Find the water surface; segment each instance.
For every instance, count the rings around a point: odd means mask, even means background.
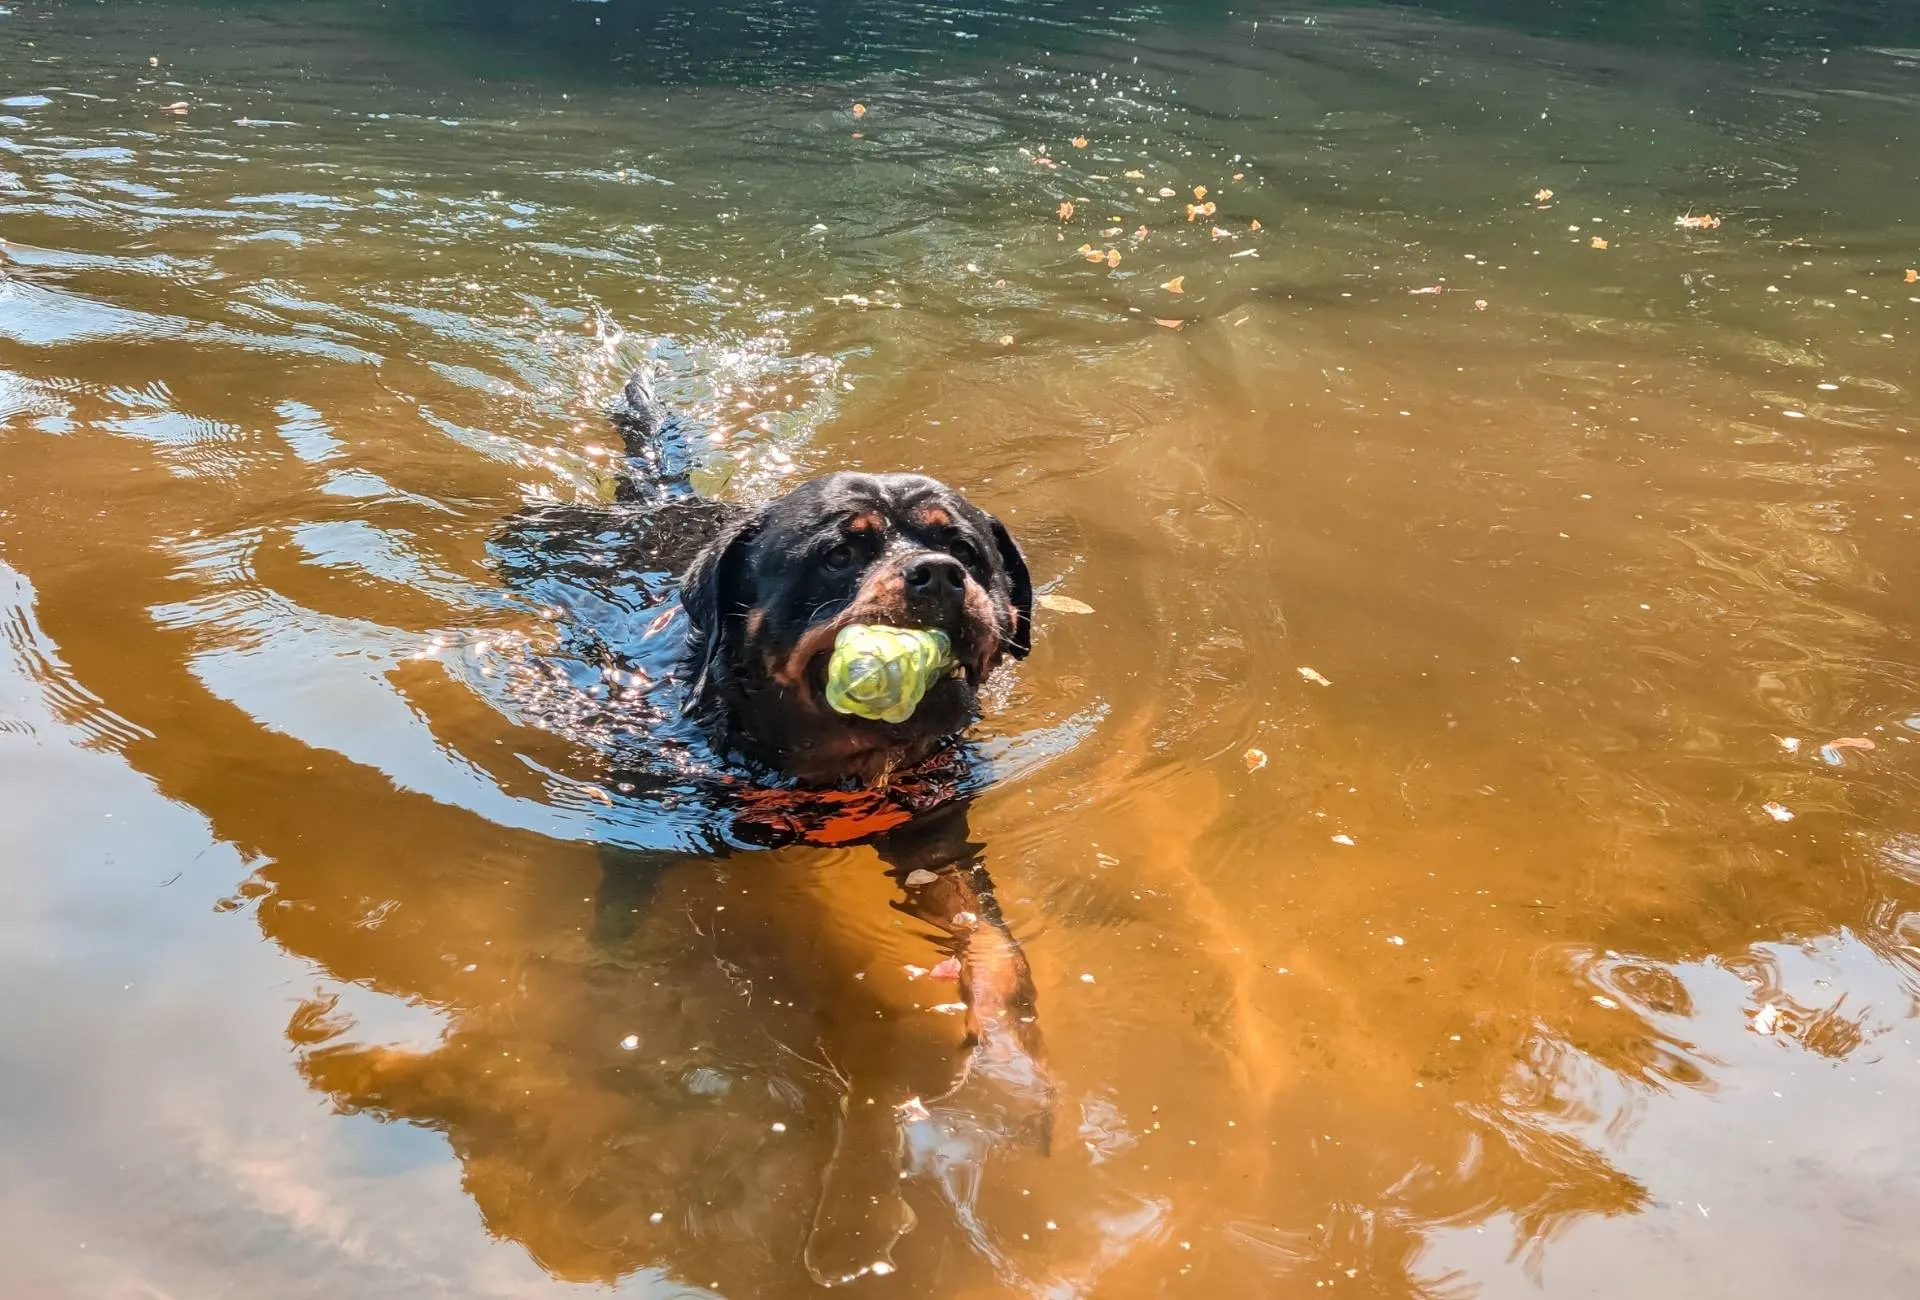
[[[353,8],[9,3],[0,19],[0,847],[0,1242],[19,1296],[814,1295],[806,1248],[836,1177],[874,1169],[874,1215],[902,1196],[917,1223],[855,1290],[921,1296],[1911,1295],[1919,1284],[1920,868],[1915,352],[1920,41],[1874,5],[1721,21],[1425,9],[865,6]],[[503,580],[496,537],[524,506],[598,501],[614,444],[601,412],[640,364],[708,438],[703,489],[752,501],[805,474],[847,466],[937,473],[1010,521],[1043,589],[1094,612],[1051,611],[980,731],[1004,763],[972,826],[1034,972],[1055,1098],[1044,1152],[1016,1095],[979,1081],[941,1101],[961,1050],[934,948],[867,847],[688,857],[628,907],[605,884],[629,850],[685,841],[672,809],[609,778],[605,712],[624,684],[565,654],[566,629],[620,612]],[[845,1080],[872,1070],[928,1096],[926,1118],[872,1117]],[[843,1195],[826,1226],[866,1229]]]

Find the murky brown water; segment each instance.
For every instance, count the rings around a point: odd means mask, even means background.
[[[10,1297],[809,1295],[808,1234],[869,1231],[843,1189],[918,1217],[866,1291],[907,1296],[1897,1296],[1920,1288],[1920,812],[1914,307],[1916,58],[1845,48],[1738,63],[1547,41],[1383,10],[1076,22],[1042,10],[1023,49],[947,36],[970,17],[899,7],[923,27],[881,66],[643,88],[513,76],[511,51],[344,22],[328,11],[10,6],[0,113],[0,819],[0,1236]],[[938,957],[867,848],[687,858],[631,909],[602,884],[623,853],[678,834],[657,807],[607,791],[577,672],[528,705],[551,626],[488,565],[488,540],[526,502],[593,500],[610,437],[598,415],[627,369],[652,358],[669,397],[720,435],[707,486],[751,498],[794,474],[852,465],[932,471],[1010,519],[1044,587],[1095,612],[1043,612],[1036,651],[982,730],[1030,755],[976,805],[973,828],[1034,971],[1056,1098],[1044,1154],[1016,1097],[977,1079],[901,1131],[842,1077],[938,1096],[958,1064],[951,989],[906,973]]]

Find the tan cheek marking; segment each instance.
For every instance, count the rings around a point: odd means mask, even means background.
[[[933,529],[953,527],[953,518],[949,512],[939,506],[926,506],[917,511],[914,517],[916,522],[923,527]]]
[[[755,641],[759,640],[764,629],[766,618],[765,610],[753,609],[748,615],[745,621],[745,630],[749,641]]]
[[[985,589],[969,576],[965,585],[964,608],[968,617],[982,632],[979,661],[976,667],[983,678],[993,665],[1001,647],[998,621],[993,603]]]

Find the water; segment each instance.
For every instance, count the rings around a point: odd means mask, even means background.
[[[834,5],[334,7],[8,5],[0,134],[0,846],[0,1236],[13,1296],[807,1296],[822,1257],[892,1254],[854,1289],[913,1296],[1912,1294],[1920,1175],[1920,863],[1914,329],[1920,40],[1905,9],[1737,6],[1701,19],[1638,6],[1361,8]],[[1094,609],[1052,613],[980,735],[1004,762],[972,825],[1035,976],[1053,1107],[983,1068],[946,1098],[965,1059],[934,948],[866,847],[687,857],[648,894],[620,892],[628,849],[682,840],[675,812],[607,781],[605,680],[564,654],[567,629],[608,609],[555,610],[493,568],[503,523],[528,504],[597,500],[613,440],[599,412],[638,363],[711,435],[703,487],[751,500],[804,473],[852,465],[938,473],[1010,520],[1044,590]],[[925,1116],[861,1103],[918,1092]]]

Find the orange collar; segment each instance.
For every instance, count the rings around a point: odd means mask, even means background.
[[[883,786],[849,790],[759,786],[738,791],[733,795],[737,820],[799,842],[826,847],[851,844],[883,834],[956,797],[963,791],[967,767],[956,748],[939,752],[915,768],[894,773]]]

